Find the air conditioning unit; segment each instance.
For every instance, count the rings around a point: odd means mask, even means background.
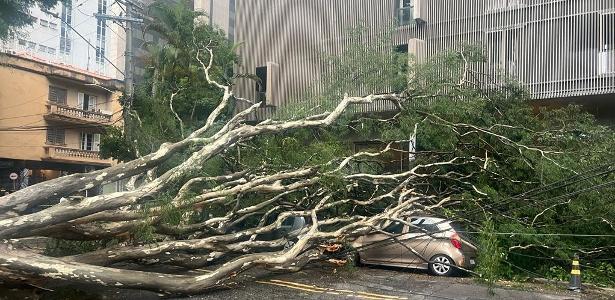
[[[599,53],[599,71],[600,75],[609,75],[607,74],[615,75],[615,50],[608,50]]]

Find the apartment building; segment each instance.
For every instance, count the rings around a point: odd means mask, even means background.
[[[203,21],[210,25],[221,29],[226,33],[227,37],[230,41],[235,41],[235,34],[236,12],[235,14],[236,6],[236,0],[193,0],[193,6],[195,11],[204,12],[206,15]]]
[[[32,25],[20,29],[17,34],[10,39],[0,43],[0,49],[4,52],[20,54],[25,54],[54,63],[59,63],[75,67],[107,77],[123,80],[125,41],[125,31],[120,25],[109,20],[97,19],[94,13],[120,15],[123,9],[117,1],[109,0],[89,0],[61,2],[49,11],[43,11],[36,6],[31,8],[30,15],[33,20]]]
[[[123,86],[120,81],[97,74],[23,55],[7,54],[0,54],[0,123],[0,188],[11,191],[14,187],[14,182],[8,177],[12,173],[20,174],[25,168],[30,171],[29,185],[68,174],[85,172],[110,166],[115,162],[109,159],[102,159],[99,154],[100,134],[106,126],[121,126],[121,106],[118,100]]]
[[[395,0],[235,0],[234,37],[238,44],[242,61],[237,72],[256,74],[263,83],[261,87],[254,80],[238,79],[236,91],[239,96],[265,100],[266,105],[254,118],[261,119],[290,103],[306,100],[306,92],[322,91],[322,77],[328,67],[324,62],[326,57],[340,54],[348,45],[348,29],[364,26],[368,32],[364,43],[374,43],[382,31],[391,30],[395,47],[423,60],[447,50],[458,49],[465,44],[481,46],[487,60],[476,67],[488,76],[485,81],[500,81],[510,77],[524,85],[537,103],[578,102],[598,115],[612,115],[615,110],[615,8],[615,1],[607,0]]]

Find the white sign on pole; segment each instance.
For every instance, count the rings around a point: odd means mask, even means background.
[[[10,179],[13,180],[17,180],[18,178],[18,174],[16,173],[11,173],[9,176]]]

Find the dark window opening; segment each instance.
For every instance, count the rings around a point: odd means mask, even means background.
[[[408,49],[409,51],[408,44],[403,44],[401,45],[396,46],[395,51],[396,52],[402,54],[408,54]]]
[[[414,12],[413,14],[414,6],[414,0],[394,0],[396,4],[396,11],[398,23],[399,26],[411,25],[414,21]]]
[[[257,99],[257,101],[262,103],[264,106],[266,103],[267,81],[267,67],[265,66],[263,67],[257,67],[256,70],[256,75],[258,79],[256,83]]]
[[[81,148],[82,150],[93,151],[99,151],[100,149],[100,134],[85,133],[81,133]]]
[[[604,14],[601,20],[603,48],[602,50],[607,51],[615,50],[615,14]]]
[[[385,232],[392,234],[401,234],[403,230],[403,223],[399,222],[394,222],[385,228],[384,229]]]

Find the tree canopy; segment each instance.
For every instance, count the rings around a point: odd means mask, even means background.
[[[59,3],[71,1],[69,0],[4,0],[0,2],[0,40],[4,40],[13,32],[25,26],[30,25],[34,22],[30,14],[30,9],[37,4],[41,9],[46,10],[51,9]]]
[[[0,278],[39,283],[41,278],[187,294],[200,293],[234,281],[239,273],[255,268],[280,271],[296,271],[311,263],[329,261],[333,254],[352,255],[357,249],[347,246],[362,235],[381,232],[393,222],[408,223],[409,217],[420,215],[438,216],[465,224],[467,236],[476,236],[483,252],[476,274],[488,280],[542,276],[561,278],[572,254],[581,253],[587,269],[584,276],[596,283],[613,285],[613,245],[615,189],[615,132],[575,105],[545,109],[536,105],[522,87],[503,78],[488,78],[477,68],[484,60],[481,49],[471,45],[421,62],[398,55],[390,42],[379,58],[364,59],[362,47],[349,47],[326,76],[326,92],[332,96],[318,108],[299,103],[267,119],[255,121],[247,118],[262,105],[254,100],[249,107],[232,114],[234,96],[230,66],[236,61],[232,47],[218,31],[195,22],[198,16],[179,7],[160,12],[169,18],[157,30],[168,36],[169,43],[154,52],[149,79],[135,98],[129,129],[137,143],[122,139],[135,158],[103,170],[53,179],[0,198],[0,237],[7,242],[0,246]],[[111,194],[74,199],[43,208],[50,195],[68,196],[97,185],[128,179],[143,183]],[[21,239],[34,236],[54,239],[43,255],[18,246]],[[282,228],[292,218],[304,218],[306,226],[290,233]],[[377,103],[387,103],[391,109],[375,109]],[[383,242],[400,241],[393,233]],[[164,273],[163,265],[181,271]],[[197,273],[203,266],[212,272]],[[429,264],[430,257],[419,257]],[[368,86],[366,95],[359,89]]]
[[[190,10],[186,2],[172,3],[166,1],[158,1],[149,6],[149,13],[154,20],[145,27],[145,33],[157,34],[161,39],[160,43],[144,45],[149,53],[146,59],[145,75],[143,81],[138,83],[131,106],[123,105],[128,116],[124,131],[111,128],[102,141],[102,152],[104,156],[118,158],[124,160],[135,158],[137,153],[144,154],[152,152],[165,142],[180,140],[199,127],[217,105],[222,93],[216,88],[207,83],[202,64],[208,64],[208,61],[199,61],[196,54],[206,46],[215,49],[217,55],[212,62],[211,74],[212,79],[227,83],[232,80],[232,69],[236,59],[233,44],[227,40],[223,31],[202,22],[203,13]],[[125,134],[129,136],[127,140]]]

